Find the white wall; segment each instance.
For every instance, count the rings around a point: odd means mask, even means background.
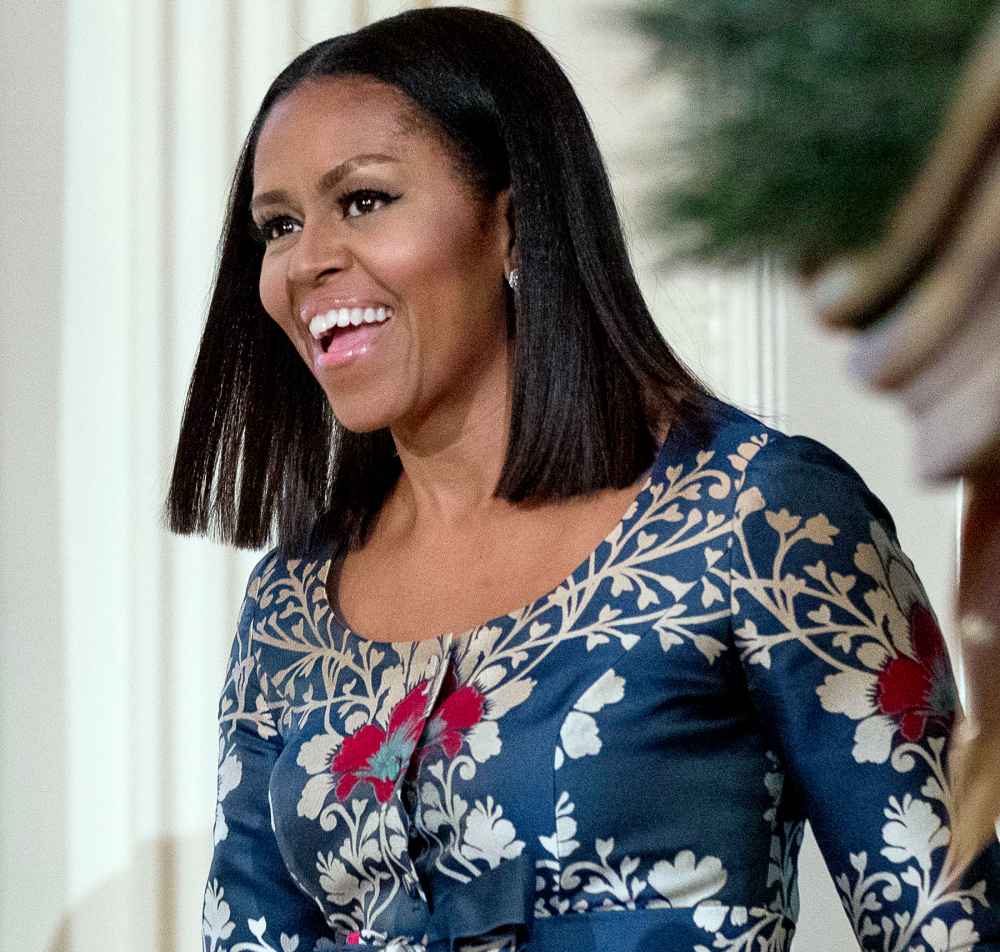
[[[60,265],[63,236],[63,9],[55,0],[41,0],[33,5],[0,4],[0,83],[6,104],[0,134],[5,249],[0,258],[0,547],[0,804],[0,949],[45,949],[66,905],[66,874],[63,858],[67,831],[63,812],[67,775],[66,702],[62,688],[66,662],[67,619],[59,588],[63,562],[59,473],[59,396],[61,304]]]
[[[0,667],[0,824],[0,948],[68,952],[196,949],[214,803],[216,695],[250,556],[166,536],[157,524],[184,392],[202,320],[227,183],[241,137],[269,80],[294,52],[321,38],[412,5],[388,0],[38,0],[0,5],[0,46],[6,107],[0,142],[5,193],[0,428],[3,663]],[[741,275],[665,274],[655,268],[657,246],[642,223],[649,173],[639,160],[665,129],[671,90],[643,81],[641,47],[614,39],[581,0],[499,0],[472,5],[518,14],[558,56],[581,92],[609,162],[645,288],[664,331],[719,390],[792,430],[821,438],[853,462],[895,513],[902,540],[915,557],[934,600],[944,610],[951,581],[955,510],[953,492],[926,492],[909,478],[907,435],[892,409],[853,390],[840,373],[838,349],[817,336],[779,276],[764,264]],[[804,860],[800,951],[837,952],[852,946],[845,920],[813,852]]]

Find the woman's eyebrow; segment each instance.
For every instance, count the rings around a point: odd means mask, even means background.
[[[368,153],[351,157],[323,174],[319,180],[317,190],[321,195],[333,190],[346,176],[360,168],[370,165],[393,163],[400,161],[397,157],[379,153]],[[250,204],[251,211],[263,206],[274,204],[287,203],[289,199],[288,193],[283,190],[279,189],[261,193],[253,197]]]

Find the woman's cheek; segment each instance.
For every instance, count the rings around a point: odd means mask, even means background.
[[[280,293],[280,283],[272,265],[269,267],[266,256],[261,271],[259,283],[259,295],[262,306],[268,314],[282,329],[288,335],[290,330],[290,316],[288,312],[288,304],[283,294]]]

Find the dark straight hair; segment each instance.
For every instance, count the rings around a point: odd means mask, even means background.
[[[549,52],[528,31],[506,17],[465,8],[443,7],[410,11],[315,45],[294,59],[271,85],[247,135],[232,183],[211,302],[187,398],[166,508],[167,524],[177,533],[207,533],[239,547],[258,548],[274,541],[285,555],[303,555],[324,544],[342,552],[362,544],[383,501],[401,473],[389,430],[353,433],[336,422],[322,389],[282,330],[263,310],[257,290],[263,250],[249,228],[254,154],[261,128],[274,104],[306,81],[349,75],[366,76],[393,86],[412,100],[417,115],[452,150],[460,172],[486,197],[509,187],[521,280],[516,296],[508,295],[513,365],[509,443],[495,495],[513,502],[550,500],[630,485],[652,464],[663,425],[702,425],[708,420],[711,395],[665,343],[650,315],[633,274],[607,173],[584,111],[568,79]]]

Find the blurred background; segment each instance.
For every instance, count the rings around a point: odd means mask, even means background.
[[[0,136],[5,228],[0,263],[0,626],[0,948],[5,952],[184,952],[200,948],[200,906],[211,849],[217,761],[216,702],[247,574],[258,555],[165,534],[159,522],[186,387],[203,321],[228,183],[243,136],[269,82],[294,54],[321,39],[422,3],[380,0],[11,0],[0,5],[0,60],[5,106]],[[956,550],[958,491],[920,487],[911,474],[907,430],[894,408],[854,389],[841,370],[843,347],[815,331],[794,290],[767,261],[735,274],[664,270],[657,265],[661,244],[645,222],[651,186],[669,156],[669,136],[676,91],[647,79],[647,49],[623,25],[623,0],[498,0],[468,4],[517,17],[555,53],[579,91],[604,150],[646,294],[665,336],[719,392],[784,430],[815,436],[848,458],[887,505],[941,615],[947,621]],[[799,952],[841,952],[855,945],[835,892],[809,838],[803,856]]]

